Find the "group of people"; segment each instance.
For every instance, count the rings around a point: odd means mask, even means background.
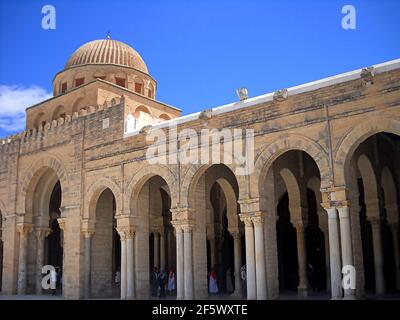
[[[212,268],[209,274],[209,286],[208,284],[210,294],[216,294],[220,293],[220,288],[219,290],[218,283],[217,274],[215,270],[215,268]],[[234,290],[233,277],[232,270],[229,266],[228,268],[225,275],[225,292],[230,294],[234,292]],[[240,272],[240,276],[242,283],[242,295],[244,299],[246,295],[246,267],[244,264],[241,268]]]
[[[168,274],[167,271],[163,269],[158,270],[158,268],[154,267],[151,280],[152,286],[152,296],[160,298],[166,298],[166,291],[170,295],[174,294],[176,287],[175,274],[175,270],[171,269]]]

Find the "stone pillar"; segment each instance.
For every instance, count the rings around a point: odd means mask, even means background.
[[[329,234],[328,230],[325,229],[321,231],[323,231],[324,239],[325,260],[326,274],[326,286],[327,292],[330,292],[331,290],[330,263],[329,241]]]
[[[342,266],[350,266],[354,267],[352,245],[351,229],[350,220],[349,207],[346,205],[337,207],[337,209],[339,214],[340,226],[341,243],[342,257]],[[344,289],[344,298],[355,298],[355,289]]]
[[[159,254],[159,234],[158,232],[154,232],[153,234],[154,244],[154,267],[160,268],[159,259],[160,255]]]
[[[86,299],[90,299],[91,295],[91,257],[92,253],[91,252],[92,236],[94,233],[94,231],[92,231],[86,230],[88,231],[84,231],[84,277],[85,281],[84,294],[84,298]]]
[[[307,266],[306,246],[305,241],[305,235],[303,223],[302,221],[293,221],[296,229],[297,243],[298,265],[299,280],[298,291],[299,296],[307,296],[308,292]]]
[[[36,294],[40,295],[41,293],[42,295],[42,268],[44,264],[44,243],[45,239],[49,234],[51,230],[48,228],[37,228],[36,230],[35,228],[35,233],[37,240],[36,264]]]
[[[192,245],[193,227],[189,225],[183,226],[184,244],[184,298],[190,300],[194,299],[194,293],[193,272],[193,258]]]
[[[254,226],[255,250],[256,274],[257,300],[267,300],[266,270],[265,258],[264,237],[264,216],[261,212],[256,214],[256,216],[252,217],[252,221]]]
[[[161,231],[160,238],[160,268],[164,270],[165,270],[166,266],[165,259],[165,232],[163,231]]]
[[[340,245],[339,241],[338,220],[338,215],[335,207],[329,207],[324,209],[327,211],[328,219],[329,244],[330,262],[331,289],[331,295],[332,299],[340,299],[342,296],[341,273],[341,268]]]
[[[122,299],[126,299],[127,295],[127,246],[125,232],[120,230],[117,232],[119,232],[121,243],[121,271],[120,292],[120,298]]]
[[[177,299],[180,300],[184,299],[184,239],[183,232],[182,228],[178,227],[174,227],[176,228],[176,244],[177,268],[176,272],[177,284]]]
[[[172,231],[169,227],[167,230],[167,259],[168,267],[170,270],[173,266],[172,257],[172,234],[171,236]]]
[[[235,291],[233,295],[239,297],[243,296],[242,295],[242,287],[241,274],[240,274],[242,263],[241,236],[239,231],[238,230],[236,231],[232,231],[231,233],[234,240],[234,265]]]
[[[245,231],[246,253],[246,272],[247,294],[247,300],[253,300],[257,298],[256,283],[256,275],[255,256],[254,233],[253,224],[251,218],[248,214],[240,214],[240,218],[245,225]]]
[[[213,268],[215,267],[217,262],[216,255],[216,241],[215,236],[210,236],[209,240],[210,242],[210,252],[211,264],[211,268]]]
[[[383,254],[382,250],[381,227],[381,223],[379,217],[371,217],[370,219],[372,230],[373,242],[374,260],[375,270],[375,274],[376,294],[385,294],[385,280],[383,270]]]
[[[396,275],[396,289],[400,291],[400,266],[399,247],[399,242],[398,223],[392,224],[391,222],[390,227],[391,231],[393,240],[393,248],[395,261]]]
[[[27,279],[27,260],[28,240],[28,236],[30,232],[34,229],[32,224],[17,224],[17,230],[20,236],[19,251],[18,275],[18,281],[17,290],[18,294],[22,294],[22,295],[26,293]]]
[[[134,271],[135,273],[134,262],[135,257],[134,246],[135,232],[133,228],[129,228],[125,233],[126,241],[126,266],[127,264],[126,271],[127,274],[126,279],[127,284],[126,291],[126,295],[127,299],[134,299],[135,297],[135,288]]]

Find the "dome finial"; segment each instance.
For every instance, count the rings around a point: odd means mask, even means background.
[[[111,39],[110,35],[110,31],[108,31],[106,37],[107,40]]]

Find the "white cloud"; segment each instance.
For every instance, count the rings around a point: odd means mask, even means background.
[[[24,130],[25,126],[25,109],[33,105],[51,97],[52,95],[43,88],[36,86],[27,87],[14,85],[10,86],[4,85],[0,85],[0,131],[11,133]]]

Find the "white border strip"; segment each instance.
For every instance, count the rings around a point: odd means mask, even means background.
[[[311,91],[345,82],[354,80],[359,78],[363,68],[357,70],[344,73],[293,87],[287,89],[289,96]],[[274,92],[273,92],[247,99],[244,101],[240,101],[212,108],[212,116],[237,110],[272,101],[273,99]],[[190,114],[152,125],[152,129],[160,129],[168,127],[173,121],[178,125],[187,122],[197,120],[201,112]],[[400,59],[396,59],[390,61],[372,66],[375,74],[382,73],[397,69],[400,69]],[[140,130],[136,130],[129,133],[125,133],[123,137],[128,137],[136,135],[140,132]]]

